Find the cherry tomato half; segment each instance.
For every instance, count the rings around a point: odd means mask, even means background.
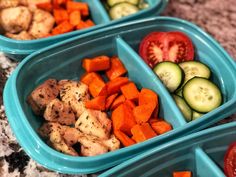
[[[194,48],[192,43],[188,36],[181,32],[153,32],[149,34],[141,41],[139,49],[139,53],[140,55],[148,65],[152,68],[158,63],[164,61],[170,61],[178,63],[181,62],[186,61],[193,60],[194,56]]]
[[[236,142],[232,144],[231,144],[228,149],[225,155],[224,160],[224,170],[227,177],[236,177]]]
[[[149,34],[141,41],[139,49],[139,53],[140,55],[148,65],[152,68],[158,63],[162,61],[164,61],[164,45],[163,40],[167,33],[163,32],[153,32]]]

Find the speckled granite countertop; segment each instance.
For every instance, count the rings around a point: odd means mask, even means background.
[[[170,0],[168,7],[162,15],[168,16],[172,16],[177,17],[188,20],[198,25],[213,36],[217,40],[218,40],[225,49],[229,52],[232,57],[236,59],[236,0]],[[2,92],[5,82],[7,78],[17,65],[18,64],[8,59],[2,54],[0,54],[0,177],[25,177],[23,176],[31,177],[59,177],[66,176],[88,176],[86,175],[64,175],[49,171],[38,164],[27,156],[18,144],[13,134],[12,133],[6,117],[5,118],[4,108],[2,104]],[[236,115],[232,115],[231,117],[224,120],[219,123],[223,123],[236,120]]]

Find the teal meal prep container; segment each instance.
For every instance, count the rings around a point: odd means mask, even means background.
[[[76,0],[88,3],[90,9],[91,17],[96,25],[90,28],[82,30],[79,30],[51,37],[34,40],[30,40],[26,41],[10,39],[0,34],[0,51],[4,52],[7,56],[17,61],[20,61],[27,56],[32,53],[50,45],[55,44],[66,39],[70,38],[74,36],[79,36],[82,34],[90,32],[98,29],[132,20],[160,14],[166,6],[169,0],[145,0],[149,4],[149,8],[140,11],[132,15],[116,20],[111,20],[104,7],[100,0]]]
[[[6,84],[4,91],[4,103],[7,116],[13,131],[20,144],[30,157],[47,168],[53,170],[63,173],[75,174],[82,173],[94,173],[109,168],[134,157],[148,150],[181,136],[183,136],[207,127],[212,124],[236,112],[236,65],[234,61],[216,41],[199,28],[191,23],[180,19],[164,17],[155,17],[131,22],[124,24],[102,29],[70,39],[43,49],[29,56],[20,63]],[[128,71],[128,77],[140,87],[150,88],[156,92],[159,96],[160,116],[173,125],[173,130],[167,133],[138,144],[101,155],[93,157],[74,157],[60,153],[49,147],[37,134],[37,130],[42,123],[42,119],[34,115],[30,107],[26,102],[26,98],[34,88],[44,81],[50,78],[63,79],[79,79],[84,71],[81,66],[81,62],[83,58],[99,56],[97,55],[117,55],[123,62]],[[187,34],[192,40],[194,44],[196,53],[196,59],[208,65],[212,72],[212,80],[218,85],[222,92],[223,102],[221,106],[198,119],[194,121],[187,123],[171,96],[159,79],[140,57],[137,53],[139,44],[144,36],[153,31],[181,31]]]
[[[223,172],[224,166],[224,157],[229,145],[236,141],[236,122],[234,122],[215,127],[183,137],[160,146],[131,159],[115,167],[100,175],[99,177],[128,177],[132,176],[147,177],[172,177],[172,173],[178,171],[192,171],[192,177],[226,177]]]

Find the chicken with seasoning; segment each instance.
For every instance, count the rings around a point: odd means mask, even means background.
[[[48,145],[63,153],[74,156],[93,156],[102,154],[111,151],[113,151],[120,148],[120,142],[111,132],[111,121],[108,117],[107,113],[100,111],[85,108],[85,102],[91,98],[88,90],[88,86],[81,82],[69,80],[64,80],[58,81],[54,79],[49,79],[34,89],[28,97],[27,101],[35,114],[43,116],[46,122],[40,127],[38,131],[41,137],[42,137],[47,141]],[[80,143],[80,149],[74,149],[74,145]]]
[[[7,37],[18,40],[30,40],[44,37],[48,35],[54,26],[55,22],[55,20],[51,13],[48,12],[44,10],[38,9],[36,8],[37,3],[47,2],[44,0],[34,1],[30,1],[24,0],[26,1],[11,0],[13,1],[5,0],[1,0],[0,3],[0,22],[1,30],[5,35]]]
[[[30,12],[29,8],[22,6],[17,6],[19,7],[14,7],[6,8],[2,10],[1,11],[0,17],[1,21],[1,25],[4,31],[14,34],[20,33],[22,31],[27,31],[29,28],[31,23],[32,15],[31,10]]]
[[[33,18],[31,24],[31,26],[29,28],[28,33],[34,37],[35,38],[41,38],[49,34],[52,29],[54,25],[55,21],[53,17],[50,13],[40,9],[35,9],[33,13]]]

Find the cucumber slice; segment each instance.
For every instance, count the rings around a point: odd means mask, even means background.
[[[192,119],[192,111],[191,109],[187,104],[184,99],[179,96],[175,95],[173,95],[173,97],[177,105],[181,111],[185,118],[187,122],[190,122]]]
[[[115,5],[111,8],[109,12],[111,19],[113,19],[113,20],[121,18],[135,13],[139,11],[138,7],[136,7],[136,6],[129,3],[120,3],[116,5]]]
[[[175,63],[167,61],[159,63],[155,66],[154,71],[170,92],[174,92],[181,84],[183,80],[184,76],[183,72],[179,65]]]
[[[218,87],[213,83],[205,78],[197,77],[195,77],[193,78],[187,82],[183,88],[183,96],[188,105],[194,110],[201,113],[205,113],[211,111],[221,105],[222,99],[221,93]]]
[[[115,5],[120,3],[127,2],[134,5],[138,5],[139,1],[140,0],[107,0],[108,5],[111,7]]]
[[[192,120],[195,120],[204,115],[204,114],[194,111],[193,110]]]
[[[183,86],[188,80],[192,79],[192,78],[197,76],[198,77],[202,77],[208,79],[210,78],[211,72],[209,68],[204,64],[197,61],[187,61],[185,62],[179,63],[179,65],[183,70],[185,74],[185,76]]]

